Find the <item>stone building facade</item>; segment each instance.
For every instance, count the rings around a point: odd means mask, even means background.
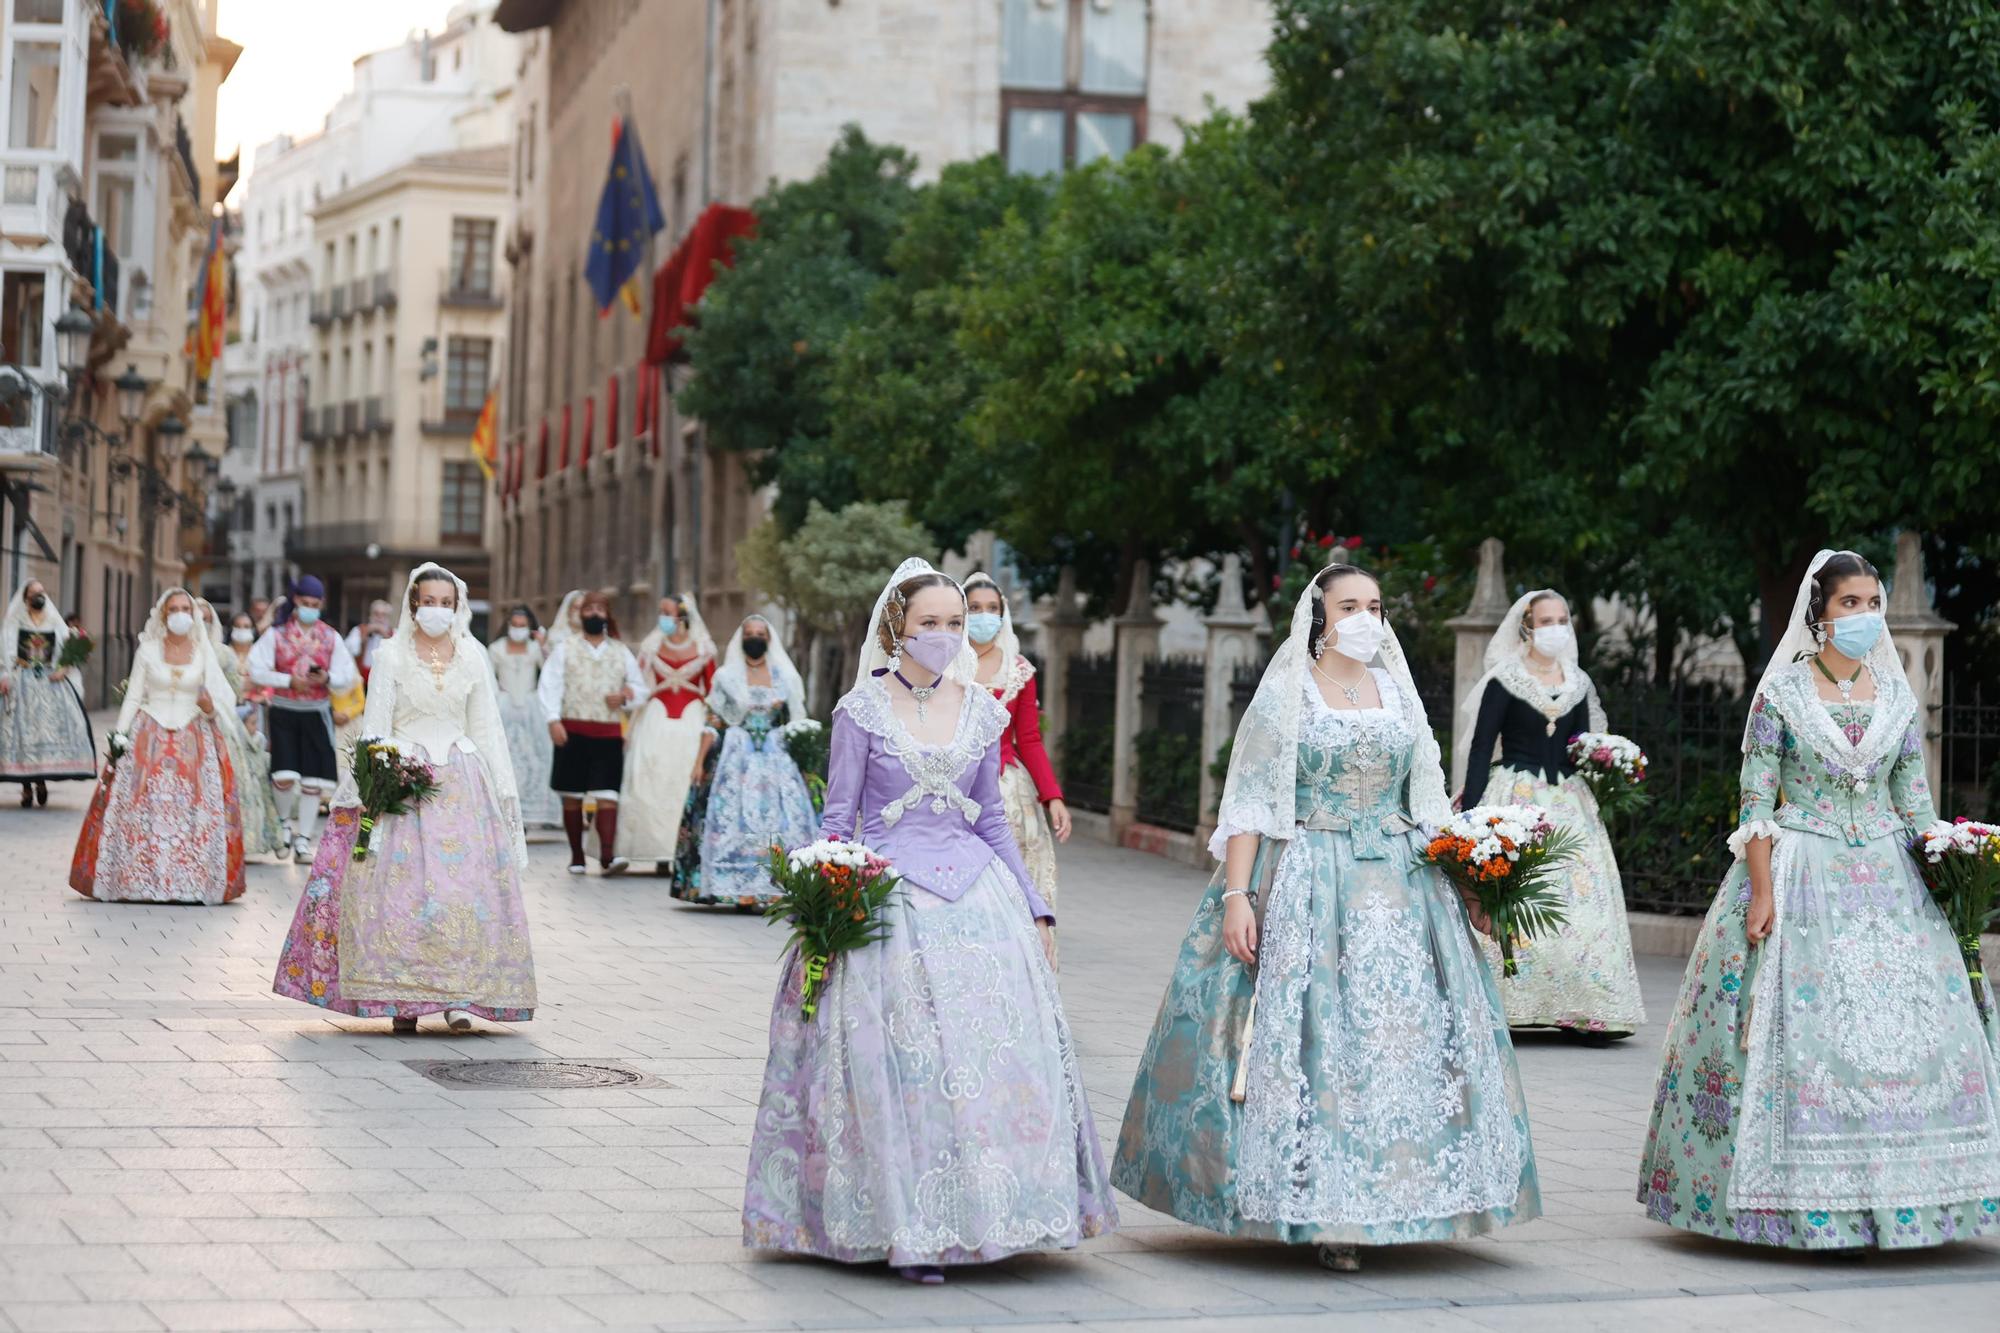
[[[772,182],[811,175],[847,123],[914,152],[926,177],[948,162],[1001,152],[1019,170],[1047,171],[1126,151],[1137,142],[1177,143],[1180,121],[1205,116],[1207,99],[1240,109],[1267,86],[1262,54],[1271,20],[1266,0],[684,0],[500,0],[499,25],[528,37],[516,100],[516,225],[507,250],[514,274],[502,399],[503,453],[530,460],[517,487],[503,486],[494,567],[499,600],[524,600],[544,616],[574,586],[614,587],[628,622],[650,623],[652,600],[667,589],[693,589],[718,633],[763,600],[737,576],[734,548],[765,511],[735,455],[707,448],[700,425],[676,412],[673,393],[689,372],[670,366],[657,386],[642,367],[646,326],[619,307],[600,319],[581,273],[618,112],[630,110],[668,221],[647,271],[665,259],[711,201],[746,207]],[[543,438],[554,464],[537,476]]]

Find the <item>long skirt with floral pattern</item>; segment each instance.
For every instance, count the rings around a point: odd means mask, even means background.
[[[716,763],[716,747],[711,747],[707,763],[693,774],[685,798],[674,860],[660,864],[659,870],[669,878],[669,895],[683,901],[712,904],[723,901],[706,889],[702,861],[702,844]]]
[[[702,899],[748,906],[770,901],[777,892],[768,874],[768,859],[773,845],[793,849],[816,838],[817,820],[805,780],[779,733],[738,726],[730,728],[721,742],[705,810],[700,814]]]
[[[217,720],[227,745],[239,805],[243,818],[245,855],[264,855],[278,852],[283,845],[283,835],[270,782],[269,760],[257,737],[249,732],[242,719],[232,711],[225,713],[219,710]]]
[[[953,902],[912,886],[892,897],[884,910],[888,936],[834,960],[812,1020],[801,1015],[802,969],[795,952],[785,958],[771,1016],[768,1059],[753,1136],[743,1210],[744,1244],[853,1262],[956,1265],[990,1262],[1020,1251],[1069,1248],[1116,1227],[1117,1215],[1056,983],[1019,889],[996,860]]]
[[[60,680],[30,668],[15,672],[10,690],[0,698],[0,781],[16,782],[31,781],[90,780],[97,773],[94,738],[73,673]]]
[[[1971,1197],[1882,1200],[1864,1208],[1732,1206],[1731,1183],[1746,1162],[1745,1126],[1755,1005],[1772,1003],[1791,1049],[1775,1126],[1795,1152],[1845,1153],[1878,1165],[1892,1152],[1923,1169],[1925,1157],[1993,1122],[1995,1090],[1987,1073],[2000,1057],[2000,1027],[1991,1015],[1981,1021],[1954,941],[1897,838],[1885,836],[1858,848],[1821,835],[1787,830],[1780,836],[1803,841],[1794,900],[1811,927],[1786,934],[1784,963],[1768,962],[1775,935],[1753,951],[1744,928],[1751,893],[1746,865],[1733,868],[1705,918],[1671,1017],[1636,1194],[1654,1220],[1703,1234],[1792,1249],[1918,1248],[1981,1236],[2000,1236],[2000,1188]],[[1769,991],[1758,985],[1765,966],[1784,968]],[[1894,1069],[1872,1078],[1869,1063]]]
[[[384,817],[366,860],[352,860],[359,829],[359,807],[338,806],[328,823],[279,959],[273,987],[276,993],[345,1014],[369,1017],[411,1017],[458,1008],[494,1021],[519,1023],[533,1017],[536,989],[527,918],[514,845],[480,760],[455,749],[445,763],[435,765],[438,791],[408,815]]]
[[[1471,1238],[1540,1215],[1541,1203],[1525,1100],[1498,998],[1458,895],[1419,860],[1410,834],[1360,856],[1349,831],[1302,829],[1288,842],[1263,841],[1251,882],[1269,879],[1255,973],[1222,947],[1223,889],[1219,874],[1196,909],[1135,1079],[1114,1157],[1113,1182],[1147,1207],[1226,1235],[1285,1242],[1381,1245]],[[1230,1097],[1240,1068],[1245,1100]]]
[[[1629,1034],[1645,1021],[1620,875],[1608,833],[1587,786],[1575,776],[1553,784],[1540,774],[1496,766],[1487,787],[1487,804],[1542,805],[1558,827],[1577,833],[1582,845],[1561,876],[1566,922],[1554,935],[1516,942],[1517,976],[1504,977],[1499,945],[1486,939],[1482,947],[1494,972],[1510,1026],[1517,1028],[1548,1027]]]
[[[1035,887],[1052,911],[1057,909],[1058,881],[1054,839],[1047,816],[1032,778],[1024,766],[1017,762],[1004,767],[1000,775],[1000,788],[1008,821]]]
[[[101,781],[76,843],[69,883],[78,893],[104,901],[217,904],[239,897],[245,888],[243,831],[237,787],[218,725],[202,716],[172,731],[142,712],[132,729],[130,751],[117,760],[109,780]]]

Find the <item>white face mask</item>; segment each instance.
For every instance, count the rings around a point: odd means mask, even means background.
[[[231,629],[231,641],[237,645],[254,643],[256,636],[254,629],[246,627],[236,627]]]
[[[434,606],[424,606],[415,611],[415,620],[422,631],[432,637],[442,636],[450,629],[455,618],[455,609],[446,607]]]
[[[1573,642],[1572,628],[1566,624],[1555,624],[1536,628],[1532,632],[1532,639],[1535,649],[1545,656],[1556,657],[1563,655]]]
[[[1380,618],[1370,612],[1364,611],[1348,616],[1332,626],[1337,637],[1331,648],[1352,659],[1365,664],[1375,657],[1386,637],[1386,630]]]
[[[177,637],[184,637],[191,631],[194,622],[193,616],[185,612],[173,612],[168,615],[165,622],[168,632]]]
[[[521,643],[527,641],[530,635],[530,626],[508,626],[507,635],[510,640],[516,643]]]

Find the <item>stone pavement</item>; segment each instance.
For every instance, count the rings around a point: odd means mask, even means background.
[[[681,907],[651,878],[571,880],[555,846],[535,848],[530,902],[542,1005],[537,1021],[511,1030],[391,1037],[384,1023],[332,1018],[270,994],[270,974],[304,871],[256,864],[245,899],[224,908],[103,906],[77,898],[63,884],[85,789],[55,787],[50,809],[24,813],[0,790],[0,1330],[683,1327],[690,1328],[1068,1327],[1439,1330],[1877,1327],[1920,1313],[1934,1325],[1991,1327],[2000,1298],[2000,1245],[1975,1244],[1853,1263],[1751,1252],[1649,1224],[1631,1197],[1661,1031],[1600,1051],[1532,1037],[1520,1044],[1549,1216],[1483,1241],[1370,1252],[1351,1278],[1320,1272],[1308,1252],[1221,1240],[1125,1202],[1123,1230],[1068,1254],[1025,1257],[923,1289],[873,1270],[754,1255],[740,1249],[737,1208],[780,937],[755,917]],[[1183,867],[1138,854],[1078,843],[1064,849],[1064,989],[1101,1133],[1115,1134],[1126,1088],[1201,878]],[[403,1062],[505,1057],[615,1058],[658,1077],[659,1086],[599,1091],[448,1091]],[[1668,1009],[1679,964],[1646,959],[1646,1000],[1656,1020]]]

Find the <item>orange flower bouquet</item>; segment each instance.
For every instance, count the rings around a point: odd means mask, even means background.
[[[1430,835],[1424,857],[1487,916],[1491,934],[1501,947],[1504,977],[1516,976],[1515,942],[1551,933],[1565,925],[1565,899],[1555,880],[1559,867],[1575,855],[1581,840],[1572,832],[1555,828],[1546,810],[1536,805],[1481,806],[1452,815]]]
[[[773,847],[768,861],[770,878],[780,894],[765,911],[767,921],[789,923],[803,969],[802,1016],[810,1022],[816,1012],[818,997],[830,968],[840,954],[884,938],[890,931],[881,910],[901,882],[889,862],[864,844],[824,839],[794,850]]]

